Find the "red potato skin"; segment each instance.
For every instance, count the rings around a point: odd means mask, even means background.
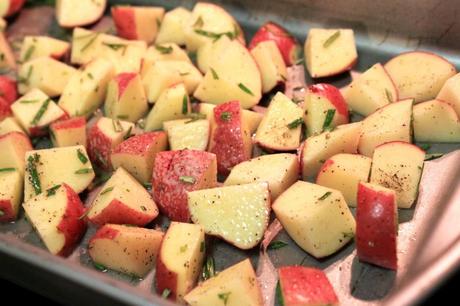
[[[65,238],[65,243],[58,255],[65,257],[69,256],[73,251],[75,247],[81,239],[86,230],[86,223],[80,218],[84,212],[84,207],[78,195],[71,187],[64,183],[60,188],[65,188],[67,196],[67,204],[66,209],[61,221],[57,227],[60,232],[64,234]]]
[[[17,86],[16,81],[15,81],[10,78],[6,76],[0,76],[0,97],[2,97],[10,105],[15,102],[18,98]]]
[[[360,260],[393,270],[397,269],[397,215],[396,200],[394,195],[376,191],[360,183],[358,187],[358,197],[357,214],[356,241],[357,253]]]
[[[187,196],[187,192],[207,188],[212,188],[217,186],[217,174],[213,176],[212,181],[208,181],[203,175],[216,159],[214,154],[206,152],[194,150],[180,150],[178,151],[167,151],[158,153],[155,160],[152,179],[152,186],[154,199],[161,211],[173,221],[186,222],[190,222],[190,213],[188,207]],[[180,180],[180,176],[191,176],[197,180],[192,184],[186,183]]]
[[[155,132],[151,132],[138,135],[129,138],[125,140],[118,145],[113,149],[112,154],[122,153],[127,154],[138,155],[142,155],[146,154],[151,146],[156,144],[163,139],[167,137],[166,133],[163,131],[157,131]]]
[[[242,123],[242,117],[240,103],[237,101],[231,101],[223,104],[219,105],[214,108],[214,119],[216,124],[214,126],[211,135],[211,143],[209,149],[210,152],[216,154],[217,158],[218,172],[225,175],[229,174],[232,168],[236,165],[251,158],[244,149]],[[230,119],[226,120],[222,118],[222,113],[229,113]]]
[[[258,30],[252,39],[249,45],[249,49],[251,50],[256,47],[258,43],[265,41],[271,40],[275,42],[283,57],[286,66],[294,65],[298,58],[300,47],[296,39],[291,35],[285,29],[279,25],[273,22],[267,22]]]
[[[320,84],[315,84],[308,87],[309,93],[321,96],[325,98],[333,104],[338,114],[344,117],[347,123],[349,122],[349,116],[348,107],[339,89],[332,85],[324,83],[318,83]]]
[[[104,134],[99,128],[97,122],[89,130],[87,144],[88,154],[92,162],[96,164],[100,167],[105,170],[109,170],[111,167],[110,155],[111,153],[113,144],[111,139]]]
[[[33,150],[33,148],[30,139],[24,133],[15,131],[14,132],[10,132],[1,136],[0,137],[0,142],[3,141],[8,138],[12,138],[14,142],[22,142],[21,146],[25,147],[27,149],[23,152],[25,153],[27,151]]]
[[[113,240],[114,239],[118,236],[119,232],[118,230],[112,228],[108,225],[104,225],[104,226],[97,230],[97,231],[91,239],[90,238],[89,245],[92,245],[96,240],[103,239]]]
[[[284,303],[285,306],[323,305],[338,305],[339,302],[332,286],[324,272],[318,269],[300,266],[287,266],[279,268],[279,280]]]
[[[13,115],[11,109],[10,105],[4,98],[0,97],[0,121],[8,117],[10,117]]]
[[[0,216],[0,222],[10,222],[15,220],[16,218],[16,216],[12,208],[12,204],[10,200],[0,200],[0,212],[1,210],[3,214],[4,215]]]
[[[116,29],[119,36],[123,38],[132,40],[137,39],[136,25],[135,16],[135,10],[131,7],[116,6],[111,9],[112,18],[115,24]]]
[[[9,0],[9,4],[9,8],[7,14],[6,13],[5,17],[8,17],[20,11],[25,3],[26,0]],[[8,0],[4,0],[7,1],[8,1]]]
[[[135,78],[137,74],[135,73],[120,73],[122,74],[118,74],[115,78],[115,80],[118,85],[118,99],[120,99],[123,95],[128,86],[131,81],[131,80]]]
[[[84,128],[86,125],[86,118],[82,117],[73,117],[75,118],[71,118],[58,121],[51,124],[51,128],[56,131],[61,130]]]
[[[167,298],[172,301],[175,301],[177,297],[177,273],[169,270],[166,266],[162,260],[161,251],[161,246],[157,258],[156,263],[155,280],[157,293],[161,295],[166,289],[170,290],[170,293]]]
[[[152,211],[152,214],[149,214],[133,209],[127,205],[117,199],[113,199],[99,214],[93,217],[87,217],[88,221],[98,226],[101,226],[109,223],[114,224],[128,224],[140,226],[144,226],[156,218],[158,214],[157,210]]]

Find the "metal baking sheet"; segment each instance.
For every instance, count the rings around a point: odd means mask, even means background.
[[[284,231],[275,239],[287,242],[289,246],[276,250],[269,250],[269,255],[275,266],[296,265],[314,266],[325,270],[339,296],[342,305],[408,305],[420,300],[460,264],[460,226],[457,221],[460,211],[454,204],[460,202],[460,150],[443,158],[426,163],[422,180],[420,196],[414,208],[400,211],[400,229],[398,241],[399,269],[397,273],[359,262],[356,257],[353,242],[332,256],[318,261],[297,247]],[[317,1],[294,0],[256,1],[220,0],[215,2],[225,7],[242,24],[248,41],[260,25],[270,20],[280,23],[287,28],[303,43],[310,27],[349,27],[355,30],[359,54],[358,71],[364,70],[377,62],[384,62],[398,53],[416,49],[430,50],[442,54],[460,68],[460,24],[456,24],[460,4],[455,0],[434,1],[430,0],[404,0],[374,1],[360,0],[338,1],[329,0]],[[80,305],[87,303],[93,305],[174,305],[153,294],[153,270],[143,281],[114,271],[99,272],[95,270],[86,251],[88,239],[95,231],[90,228],[80,246],[69,258],[64,259],[50,255],[21,213],[18,222],[0,225],[0,275],[65,304]],[[59,29],[53,18],[53,8],[36,7],[24,10],[8,28],[8,37],[12,42],[18,41],[26,34],[48,34],[59,37],[69,37],[70,32]],[[242,251],[213,238],[211,252],[216,261],[216,269],[221,270],[247,257],[251,258],[253,265],[257,265],[258,249]],[[129,1],[109,1],[110,4],[159,5],[169,9],[181,5],[191,9],[196,1],[165,1],[133,0]],[[451,152],[460,149],[460,144],[434,144],[429,151],[434,153]],[[322,80],[341,86],[350,81],[349,73],[338,77]],[[111,27],[109,17],[95,27],[103,28]],[[165,226],[166,220],[159,218],[151,226]],[[307,75],[307,82],[313,82]]]

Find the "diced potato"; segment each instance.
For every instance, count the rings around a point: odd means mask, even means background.
[[[163,129],[167,132],[170,148],[172,150],[179,150],[188,149],[205,151],[207,147],[210,133],[210,125],[208,120],[199,120],[193,121],[190,119],[182,119],[178,120],[167,121],[163,122]]]
[[[46,190],[64,182],[72,188],[77,194],[86,189],[95,176],[92,166],[87,155],[85,146],[77,146],[26,151],[25,160],[27,164],[24,181],[24,197],[26,202],[36,195],[45,192]]]
[[[54,58],[59,59],[66,55],[70,49],[70,45],[68,42],[56,39],[51,37],[45,36],[25,36],[23,42],[21,46],[20,57],[21,61],[25,62],[39,57],[45,56]]]
[[[292,239],[304,250],[316,258],[320,258],[328,256],[336,252],[346,244],[354,237],[355,229],[355,220],[342,195],[339,191],[303,181],[298,181],[277,198],[272,207],[277,217]]]
[[[4,135],[11,132],[16,132],[25,133],[21,126],[19,124],[17,120],[13,117],[7,117],[0,122],[0,136]]]
[[[18,169],[11,167],[4,168],[0,166],[0,222],[7,222],[14,221],[18,214],[22,198],[23,182],[23,178],[21,173]]]
[[[253,183],[240,185],[220,187],[189,192],[188,195],[188,205],[190,212],[192,221],[203,226],[206,234],[220,237],[228,242],[241,249],[250,249],[257,245],[262,239],[268,224],[270,212],[270,196],[267,183],[263,182]]]
[[[162,21],[161,26],[156,39],[156,44],[171,43],[175,43],[179,45],[185,45],[185,28],[191,16],[191,12],[187,9],[182,7],[177,7],[170,11],[166,12]]]
[[[231,171],[224,183],[225,186],[232,185],[238,185],[256,182],[268,182],[272,201],[275,199],[290,186],[297,181],[299,174],[299,163],[295,154],[282,153],[280,154],[272,154],[260,156],[236,165]]]
[[[98,230],[90,240],[88,247],[88,252],[92,260],[96,263],[108,268],[128,274],[143,277],[155,266],[156,259],[164,234],[158,230],[135,227],[126,225],[106,224]]]
[[[24,133],[20,132],[11,132],[0,136],[0,150],[1,154],[0,163],[0,168],[16,168],[23,176],[24,172],[25,166],[24,158],[27,152],[33,149],[32,145],[28,137]]]
[[[53,146],[58,147],[74,146],[81,145],[86,146],[87,142],[86,131],[86,119],[83,117],[77,117],[55,122],[50,125],[50,137],[53,143]]]
[[[199,285],[189,293],[184,298],[187,303],[192,306],[222,305],[231,306],[241,306],[243,305],[260,306],[264,305],[263,299],[259,284],[254,270],[249,259],[246,259],[222,271],[217,275],[207,280]]]

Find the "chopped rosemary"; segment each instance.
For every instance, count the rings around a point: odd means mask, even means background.
[[[152,188],[152,184],[148,182],[144,182],[143,185],[146,189],[151,189]]]
[[[48,197],[52,195],[55,195],[57,188],[58,190],[61,186],[60,183],[59,185],[55,185],[55,186],[48,189],[47,191],[47,195]]]
[[[83,168],[81,169],[80,169],[74,172],[76,174],[85,174],[92,173],[93,171],[93,169],[91,168]]]
[[[276,287],[276,293],[275,295],[279,305],[283,306],[285,305],[284,300],[281,289],[280,281],[278,281]]]
[[[86,164],[88,162],[88,158],[85,155],[81,150],[82,149],[77,149],[77,155],[79,160],[84,164]]]
[[[103,42],[102,44],[110,48],[115,51],[118,51],[119,49],[123,49],[123,54],[126,50],[127,46],[126,44],[116,43],[111,43]]]
[[[112,125],[115,132],[123,132],[123,127],[118,119],[112,119]]]
[[[140,207],[142,211],[145,211],[143,212],[147,211],[147,208],[145,206],[141,205]]]
[[[181,182],[189,184],[193,184],[197,181],[196,180],[193,176],[180,176],[179,179]]]
[[[38,172],[36,167],[36,163],[39,161],[40,157],[37,153],[34,154],[29,156],[27,160],[28,162],[27,168],[28,170],[30,175],[28,179],[34,189],[36,195],[40,194],[42,192],[41,188],[41,184],[39,178]]]
[[[200,16],[199,16],[193,25],[194,28],[201,28],[204,24],[203,18]]]
[[[218,298],[222,300],[225,306],[226,305],[227,305],[229,297],[231,293],[232,292],[223,292],[225,293],[220,293],[218,294]]]
[[[386,88],[385,91],[386,97],[389,103],[393,103],[394,102],[393,97],[391,92]]]
[[[0,217],[4,216],[5,214],[5,213],[1,208],[0,210]]]
[[[31,45],[27,50],[25,53],[23,60],[24,62],[28,61],[31,57],[33,53],[35,50],[35,45]]]
[[[167,287],[166,289],[164,289],[161,296],[165,299],[168,298],[171,292]]]
[[[339,30],[337,31],[333,34],[323,43],[323,47],[326,48],[327,48],[336,41],[339,37],[341,32]]]
[[[132,126],[130,126],[127,132],[123,137],[123,140],[129,139],[129,138],[134,135],[131,134],[132,130]]]
[[[211,72],[213,76],[213,79],[218,80],[219,80],[219,77],[215,70],[212,68],[210,68]]]
[[[92,73],[87,73],[89,79],[90,78],[92,81],[94,79],[94,75],[93,77]]]
[[[103,265],[95,262],[93,264],[96,269],[100,271],[104,272],[108,269]]]
[[[323,125],[323,131],[330,130],[333,119],[335,115],[336,110],[334,109],[329,109],[326,114],[326,116]]]
[[[104,195],[104,194],[108,193],[114,189],[113,185],[112,187],[109,187],[103,190],[100,194],[100,195]]]
[[[215,265],[214,260],[212,256],[209,256],[207,257],[202,270],[202,276],[203,280],[206,280],[215,276],[216,274],[215,269]]]
[[[201,119],[205,119],[207,118],[205,114],[199,113],[190,113],[189,116],[190,120],[186,121],[185,124],[193,122]]]
[[[180,247],[180,253],[183,253],[187,251],[188,247],[188,245],[186,244]]]
[[[127,115],[117,115],[118,120],[119,119],[126,120],[130,117]]]
[[[40,101],[37,99],[33,99],[35,100],[20,100],[19,103],[24,104],[30,104],[35,103]]]
[[[331,192],[329,191],[324,194],[319,198],[317,199],[321,201],[324,200],[331,195]]]
[[[245,84],[240,83],[239,82],[238,87],[246,93],[252,96],[254,96],[254,95],[251,90],[244,85]]]
[[[34,66],[32,65],[30,65],[28,69],[27,74],[25,78],[23,77],[18,77],[17,83],[22,84],[29,85],[30,79],[33,72]]]
[[[155,48],[158,51],[162,54],[168,54],[172,53],[173,49],[171,46],[165,47],[160,45],[156,45]]]
[[[93,33],[86,35],[85,35],[78,38],[91,37],[88,41],[80,50],[82,52],[83,52],[93,44],[100,34],[101,33]]]
[[[0,172],[11,172],[16,171],[16,168],[2,168],[1,167]]]
[[[232,40],[235,38],[237,33],[235,32],[226,32],[218,33],[207,31],[200,29],[195,29],[194,32],[200,35],[213,39],[213,41],[216,41],[225,35],[226,36],[230,39]]]
[[[303,118],[298,118],[293,121],[287,124],[287,127],[290,129],[294,129],[301,125],[303,122]]]
[[[282,248],[288,245],[286,242],[280,241],[274,241],[269,244],[268,249],[272,249],[274,250]]]
[[[231,117],[232,117],[232,113],[230,112],[224,111],[226,112],[222,112],[220,116],[220,118],[224,121],[230,121]]]
[[[46,99],[36,114],[31,122],[32,126],[33,125],[39,124],[38,123],[46,111],[51,100],[52,99],[48,99],[50,98]]]
[[[188,113],[188,96],[186,95],[183,96],[182,105],[182,114],[184,114],[184,115]]]
[[[429,144],[418,144],[417,146],[424,151],[428,151],[431,147],[431,145]]]

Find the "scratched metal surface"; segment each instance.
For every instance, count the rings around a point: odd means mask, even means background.
[[[266,21],[273,20],[288,28],[302,44],[310,27],[350,27],[355,30],[360,58],[356,70],[362,71],[376,62],[384,62],[397,53],[415,49],[432,50],[443,55],[460,67],[460,57],[457,51],[460,47],[460,25],[455,23],[460,5],[456,0],[448,1],[370,1],[362,0],[334,1],[330,0],[316,1],[285,0],[281,1],[250,1],[223,0],[214,2],[221,4],[237,18],[244,28],[248,41],[259,26]],[[56,258],[48,254],[29,224],[22,215],[16,223],[0,225],[0,256],[3,266],[0,273],[12,277],[18,282],[66,303],[78,305],[85,303],[104,305],[145,305],[149,304],[164,305],[170,304],[154,296],[152,287],[153,271],[143,281],[112,271],[99,272],[95,270],[86,252],[87,241],[95,230],[90,228],[78,249],[67,259]],[[422,269],[446,249],[448,245],[421,258],[416,247],[425,228],[437,219],[444,220],[443,225],[453,224],[456,219],[430,213],[435,209],[439,211],[449,200],[433,197],[433,194],[448,192],[446,184],[433,184],[434,178],[452,181],[450,188],[458,188],[459,169],[434,173],[440,160],[426,164],[420,199],[413,209],[400,210],[399,259],[399,269],[397,273],[359,262],[356,257],[353,243],[326,259],[316,260],[298,248],[284,231],[276,239],[289,243],[287,247],[276,250],[269,250],[269,255],[276,267],[284,265],[296,265],[315,266],[325,270],[332,282],[343,305],[366,305],[379,304],[390,295],[390,291],[407,275],[407,271]],[[35,8],[24,11],[9,28],[8,36],[11,41],[20,40],[23,35],[48,33],[61,38],[69,37],[70,33],[59,29],[54,21],[52,8]],[[255,267],[257,263],[258,249],[245,252],[213,239],[210,250],[216,261],[216,270],[221,270],[249,256]],[[128,1],[108,1],[113,4],[122,3],[160,5],[170,9],[179,5],[192,8],[194,1],[164,1],[132,0]],[[435,144],[429,151],[434,153],[449,152],[460,148],[459,144],[447,145]],[[342,86],[351,80],[348,74],[326,80],[338,86]],[[167,220],[158,220],[150,226],[165,226]],[[436,186],[434,191],[424,193],[423,186]],[[109,27],[111,23],[107,19],[96,27]],[[419,265],[414,268],[410,268],[411,261]],[[419,260],[414,260],[413,254],[417,254]],[[456,233],[460,233],[460,228],[455,228]],[[421,291],[415,298],[423,296]]]

